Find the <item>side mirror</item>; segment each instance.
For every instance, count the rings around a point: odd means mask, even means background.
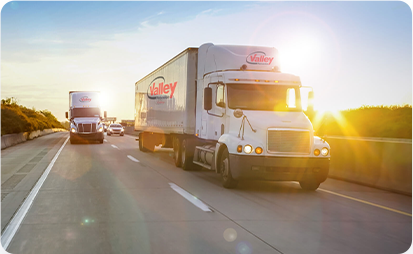
[[[104,111],[104,117],[106,120],[107,116],[107,111]]]
[[[314,92],[312,91],[311,90],[308,94],[308,102],[307,111],[312,111],[310,112],[314,111],[314,101],[313,103],[314,97]]]
[[[212,108],[212,88],[208,87],[207,86],[204,90],[204,110],[211,110]]]
[[[68,118],[68,112],[65,112],[65,116],[67,120]]]
[[[241,118],[243,115],[243,111],[240,109],[235,109],[233,113],[236,118]]]

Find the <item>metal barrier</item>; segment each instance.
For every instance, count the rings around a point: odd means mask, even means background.
[[[329,177],[340,179],[361,184],[408,195],[412,195],[412,139],[367,138],[329,136],[323,137],[331,145],[331,160]]]

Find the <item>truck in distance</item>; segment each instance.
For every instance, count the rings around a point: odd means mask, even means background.
[[[69,112],[65,113],[66,118],[70,120],[70,141],[72,145],[82,140],[87,140],[98,141],[99,143],[103,143],[104,135],[104,130],[103,121],[106,116],[106,111],[104,112],[104,116],[102,117],[101,113],[100,96],[100,92],[96,91],[69,91]]]
[[[200,167],[212,170],[221,175],[224,188],[235,188],[240,180],[298,181],[304,190],[315,190],[328,177],[330,158],[330,147],[328,143],[314,135],[313,126],[303,111],[301,99],[302,84],[298,76],[281,72],[277,49],[269,47],[218,45],[208,43],[196,48],[188,48],[163,65],[135,83],[135,130],[139,131],[139,149],[145,152],[154,151],[154,147],[160,144],[167,148],[173,148],[174,152],[175,165],[188,171]],[[305,98],[312,103],[313,91]]]

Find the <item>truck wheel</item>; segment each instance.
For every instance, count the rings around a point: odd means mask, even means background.
[[[103,143],[103,139],[99,140],[99,143],[102,144]]]
[[[308,191],[314,191],[319,187],[320,183],[314,180],[304,180],[299,182],[302,189]]]
[[[194,146],[192,141],[188,139],[184,139],[182,142],[181,151],[181,158],[182,164],[181,162],[182,168],[182,169],[186,171],[195,170],[200,168],[199,166],[193,163],[193,155],[195,146]]]
[[[143,142],[144,142],[143,137],[143,133],[139,133],[139,150],[143,152],[149,152],[149,150],[145,148]]]
[[[181,150],[181,146],[180,139],[178,137],[174,137],[173,140],[173,144],[174,158],[176,167],[181,167],[182,163],[181,154],[182,156]]]
[[[234,188],[238,185],[238,181],[232,178],[232,173],[231,175],[229,156],[228,150],[226,147],[225,149],[222,153],[219,166],[220,166],[220,170],[222,178],[222,184],[224,188],[228,188],[229,189]]]

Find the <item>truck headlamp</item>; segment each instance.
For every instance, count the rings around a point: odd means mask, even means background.
[[[321,153],[323,156],[327,156],[329,153],[329,149],[325,147],[323,149],[322,147]]]
[[[246,145],[245,147],[244,145],[244,152],[248,154],[252,153],[253,149],[254,148],[250,145]]]
[[[74,133],[76,133],[76,129],[75,128],[71,128],[71,132]]]
[[[98,130],[98,132],[103,132],[103,127],[100,127]]]

